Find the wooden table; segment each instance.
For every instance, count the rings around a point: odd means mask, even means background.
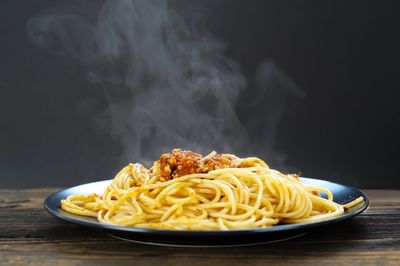
[[[30,189],[28,190],[0,190],[0,265],[74,265],[78,264],[87,265],[109,265],[113,264],[138,265],[184,265],[188,266],[203,265],[215,266],[220,265],[272,265],[289,264],[338,265],[345,264],[352,265],[356,264],[371,265],[400,265],[400,190],[366,190],[371,202],[368,210],[354,219],[329,226],[309,231],[306,235],[299,238],[274,244],[235,248],[200,248],[196,249],[157,247],[135,244],[121,241],[88,229],[61,221],[51,216],[43,209],[42,204],[44,198],[57,189]]]

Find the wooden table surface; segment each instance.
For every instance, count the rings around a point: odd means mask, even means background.
[[[280,243],[247,247],[227,248],[200,248],[196,249],[148,246],[121,241],[95,231],[61,221],[53,217],[43,209],[42,204],[44,198],[57,189],[4,190],[0,191],[0,265],[113,265],[117,264],[134,265],[183,265],[187,266],[204,265],[214,266],[221,265],[276,265],[287,264],[340,265],[344,264],[353,265],[357,264],[370,265],[400,265],[400,190],[364,190],[370,198],[370,208],[359,216],[350,220],[317,229],[310,230],[305,236]]]

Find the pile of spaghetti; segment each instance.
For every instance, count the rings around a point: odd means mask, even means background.
[[[342,206],[334,202],[332,193],[327,189],[303,184],[296,175],[285,175],[275,170],[269,168],[265,162],[258,158],[239,158],[230,154],[219,154],[213,152],[204,157],[194,152],[175,149],[170,153],[162,154],[149,170],[140,164],[130,164],[122,169],[106,189],[103,195],[92,194],[88,195],[73,195],[61,201],[61,206],[65,211],[75,214],[95,217],[102,223],[125,226],[166,229],[203,230],[224,230],[272,226],[281,223],[299,223],[320,221],[341,215],[346,207],[351,207],[364,199],[358,199],[347,206]],[[326,194],[327,199],[321,197],[320,193]]]

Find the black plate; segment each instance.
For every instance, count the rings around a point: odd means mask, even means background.
[[[306,184],[323,187],[328,189],[334,194],[334,201],[340,204],[345,204],[363,195],[365,201],[346,211],[343,215],[327,220],[312,223],[290,224],[278,225],[267,228],[262,228],[222,231],[213,230],[189,231],[149,229],[101,224],[95,218],[80,216],[68,213],[61,209],[60,205],[60,201],[73,194],[88,194],[93,193],[102,194],[108,184],[110,184],[111,180],[100,181],[77,186],[65,189],[55,193],[46,198],[44,202],[44,206],[47,211],[54,216],[66,221],[100,230],[114,237],[135,242],[159,245],[192,246],[198,247],[207,246],[222,246],[245,245],[257,244],[284,240],[303,235],[307,229],[328,224],[345,220],[355,216],[364,211],[368,206],[369,202],[365,193],[358,189],[352,187],[317,179],[305,178],[301,178],[302,182]]]

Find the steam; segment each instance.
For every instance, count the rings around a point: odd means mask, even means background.
[[[168,1],[158,0],[129,0],[113,1],[105,1],[95,18],[65,9],[52,10],[31,19],[28,24],[28,32],[35,43],[56,53],[70,55],[88,68],[88,79],[105,87],[105,94],[109,102],[109,108],[99,115],[100,120],[107,116],[111,117],[110,127],[112,136],[119,140],[124,150],[124,161],[152,161],[157,159],[157,155],[174,147],[180,147],[206,153],[212,150],[241,154],[256,154],[270,160],[277,157],[274,145],[278,124],[287,103],[287,95],[301,96],[302,92],[271,62],[263,62],[257,69],[253,87],[246,90],[247,83],[236,62],[224,56],[224,45],[195,21],[186,19],[168,5]],[[249,103],[249,108],[255,111],[265,113],[264,117],[255,116],[246,119],[243,124],[237,115],[236,104],[245,101]],[[246,97],[249,91],[255,98]]]

